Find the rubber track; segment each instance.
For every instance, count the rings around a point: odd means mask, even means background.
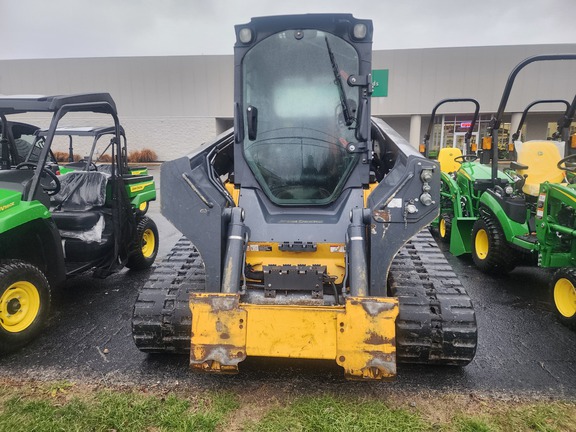
[[[397,363],[416,363],[454,365],[461,366],[468,364],[474,357],[477,344],[477,330],[475,314],[471,301],[459,280],[428,230],[423,230],[407,243],[399,252],[392,263],[389,275],[389,284],[392,295],[399,297],[399,315],[396,322]]]
[[[477,336],[475,315],[470,299],[429,232],[423,230],[400,250],[391,266],[389,280],[392,294],[399,297],[400,312],[396,322],[397,362],[402,363],[418,363],[460,365],[468,364],[475,355]],[[192,291],[204,291],[204,266],[197,251],[190,241],[182,237],[164,261],[159,263],[148,281],[140,292],[134,308],[132,324],[133,337],[138,349],[147,352],[162,352],[185,353],[190,351],[191,316],[188,303],[188,294]]]
[[[176,244],[164,260],[158,263],[149,279],[139,293],[133,310],[132,325],[132,334],[136,345],[141,351],[153,353],[157,352],[184,353],[190,351],[191,316],[188,299],[191,291],[205,291],[205,273],[203,263],[197,250],[188,239],[182,237]]]

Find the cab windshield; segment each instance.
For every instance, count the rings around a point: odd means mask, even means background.
[[[331,34],[314,30],[289,30],[272,35],[258,44],[247,53],[243,61],[243,82],[244,120],[244,155],[250,167],[267,196],[275,203],[281,205],[324,205],[334,201],[342,189],[359,156],[349,150],[355,141],[356,115],[359,93],[358,87],[350,87],[347,83],[348,76],[358,74],[359,62],[356,50],[347,42]],[[252,124],[248,122],[248,112],[255,113]]]

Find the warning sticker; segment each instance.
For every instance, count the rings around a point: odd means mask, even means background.
[[[253,252],[267,252],[272,251],[272,245],[266,244],[249,244],[247,248],[248,251]]]

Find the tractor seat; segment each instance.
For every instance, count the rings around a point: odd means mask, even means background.
[[[54,211],[66,211],[83,212],[95,208],[104,206],[106,197],[106,187],[108,176],[104,173],[96,171],[73,171],[58,177],[62,186],[59,192],[51,197],[51,204]]]
[[[97,211],[88,211],[84,212],[52,212],[52,218],[59,230],[74,231],[86,231],[92,229],[100,219],[101,213]]]
[[[462,151],[458,148],[445,148],[440,149],[438,156],[438,161],[440,164],[441,171],[447,173],[454,172],[458,170],[461,164],[455,161],[454,162],[455,157],[462,156]]]
[[[517,170],[520,175],[527,175],[526,182],[523,187],[523,192],[528,195],[534,196],[538,196],[541,184],[547,181],[551,183],[562,183],[565,179],[565,173],[557,167],[557,163],[561,160],[561,155],[556,145],[550,141],[528,141],[523,143],[517,158],[518,163],[526,166],[526,169]]]

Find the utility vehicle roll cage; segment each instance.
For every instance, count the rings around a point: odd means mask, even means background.
[[[120,136],[121,130],[115,103],[109,93],[90,93],[83,94],[60,96],[0,96],[0,118],[5,130],[8,123],[6,115],[34,112],[49,112],[53,113],[49,129],[46,131],[45,144],[41,151],[29,191],[22,199],[30,201],[34,197],[40,184],[41,172],[44,168],[60,119],[70,112],[88,112],[108,114],[113,118],[114,124],[113,128],[115,136]],[[10,154],[7,140],[3,140],[0,158],[0,169],[10,169]],[[117,163],[121,167],[121,156],[116,153]]]
[[[506,106],[516,77],[521,70],[528,65],[535,62],[544,61],[576,60],[576,54],[552,54],[550,55],[538,55],[527,58],[516,66],[509,75],[503,93],[497,112],[491,118],[488,128],[488,135],[491,136],[491,152],[490,156],[492,164],[492,175],[491,173],[493,187],[495,186],[498,178],[498,145],[496,145]],[[567,114],[564,118],[566,120]]]
[[[473,118],[465,135],[466,150],[466,154],[469,154],[471,150],[469,145],[479,114],[480,106],[477,100],[470,98],[447,98],[439,101],[433,109],[431,115],[427,130],[424,136],[424,156],[428,158],[429,156],[429,140],[431,136],[437,110],[443,105],[447,103],[468,102],[473,103],[475,107]]]
[[[56,129],[54,136],[69,136],[69,149],[68,162],[73,163],[74,161],[73,137],[93,137],[90,153],[86,161],[86,167],[90,166],[94,158],[94,153],[96,145],[100,138],[106,135],[112,135],[116,136],[116,128],[113,126],[108,126],[104,127],[65,127]],[[122,152],[122,172],[128,170],[127,159],[127,152],[126,148],[127,140],[123,127],[119,125],[119,136],[121,140],[119,147]],[[48,135],[49,130],[38,130],[36,133],[37,139],[44,138]],[[115,142],[113,138],[108,145],[104,149],[101,153],[105,153]]]

